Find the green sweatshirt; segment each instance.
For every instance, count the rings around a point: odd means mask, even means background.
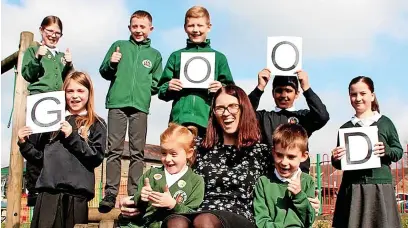
[[[59,91],[62,89],[63,82],[68,73],[73,69],[72,65],[67,65],[65,61],[63,52],[56,52],[55,56],[48,50],[47,52],[40,60],[35,57],[35,55],[40,46],[36,45],[37,46],[30,46],[24,54],[22,66],[22,76],[26,81],[30,83],[27,88],[30,94],[30,95],[48,92]]]
[[[288,184],[281,181],[277,178],[275,174],[272,174],[271,179],[265,176],[261,176],[256,183],[254,195],[254,208],[256,224],[258,228],[273,228],[296,227],[311,227],[315,218],[315,211],[309,202],[308,197],[313,198],[315,197],[315,186],[312,177],[305,173],[301,173],[301,191],[297,195],[293,195],[287,190]]]
[[[180,78],[181,52],[215,52],[215,69],[214,76],[216,81],[220,81],[223,85],[232,84],[234,83],[225,55],[211,48],[209,39],[204,42],[199,44],[194,43],[187,39],[187,47],[172,53],[169,58],[158,85],[160,87],[158,96],[160,100],[168,101],[173,100],[171,113],[170,114],[170,122],[174,122],[179,124],[188,123],[194,123],[205,128],[207,127],[211,102],[212,98],[212,94],[209,94],[207,89],[183,89],[180,91],[169,91],[168,89],[170,80],[174,78],[178,79]]]
[[[378,130],[378,137],[379,141],[384,143],[385,149],[385,156],[381,158],[381,167],[379,168],[356,170],[348,170],[343,172],[342,185],[345,184],[393,184],[393,178],[390,167],[391,163],[399,161],[403,155],[403,150],[395,127],[391,120],[383,115],[375,122],[370,126],[377,126]],[[355,126],[350,120],[343,125],[339,128],[344,128],[359,127],[359,125]],[[337,160],[333,160],[332,156],[332,165],[337,169],[341,169],[341,161]]]
[[[160,52],[150,46],[152,40],[148,39],[141,42],[136,42],[131,38],[128,40],[120,40],[113,43],[106,55],[100,67],[99,71],[102,77],[111,82],[107,95],[105,105],[107,109],[130,107],[133,107],[143,112],[148,113],[150,108],[151,96],[157,94],[158,90],[157,84],[162,73],[162,58]],[[122,56],[118,64],[111,64],[110,59],[118,46],[122,55]]]
[[[138,188],[134,198],[137,209],[146,212],[127,225],[127,227],[139,227],[160,228],[163,220],[169,215],[173,213],[183,213],[192,212],[198,208],[202,202],[204,197],[204,181],[202,177],[194,173],[191,168],[177,181],[172,185],[168,187],[171,194],[178,202],[175,207],[171,210],[164,208],[157,208],[152,206],[150,202],[144,202],[140,200],[141,189],[144,185],[144,179],[149,177],[150,184],[153,191],[159,192],[163,192],[163,190],[166,185],[166,179],[164,170],[164,166],[159,168],[152,168],[149,170],[139,179]]]

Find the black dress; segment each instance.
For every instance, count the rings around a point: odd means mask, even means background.
[[[224,228],[235,227],[255,227],[253,212],[253,193],[255,184],[259,177],[266,174],[270,170],[271,152],[269,147],[264,144],[255,144],[254,146],[238,150],[235,146],[225,145],[220,143],[210,150],[198,149],[196,161],[195,172],[204,178],[205,186],[205,191],[204,200],[197,212],[182,215],[191,221],[197,216],[202,213],[210,213],[218,217]]]

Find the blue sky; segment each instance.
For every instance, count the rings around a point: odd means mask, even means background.
[[[303,68],[308,72],[312,87],[327,106],[332,119],[325,127],[311,137],[311,154],[328,153],[334,145],[338,127],[352,116],[353,112],[348,100],[347,87],[350,80],[355,76],[364,75],[370,76],[375,82],[376,91],[382,113],[388,116],[394,121],[403,144],[408,144],[408,100],[406,76],[406,65],[408,61],[408,3],[402,0],[380,1],[322,1],[318,0],[304,1],[294,1],[262,0],[255,2],[240,0],[210,1],[159,1],[61,0],[57,1],[47,0],[27,1],[2,1],[2,22],[19,14],[23,19],[10,24],[2,23],[1,55],[2,59],[17,49],[20,32],[24,30],[31,31],[35,34],[35,40],[39,40],[38,27],[43,17],[52,14],[60,16],[64,24],[64,34],[59,44],[60,49],[70,48],[76,68],[90,73],[97,88],[97,113],[106,118],[107,111],[104,107],[104,100],[109,83],[101,78],[98,72],[99,65],[112,42],[119,39],[128,39],[129,35],[127,28],[129,17],[136,9],[148,10],[153,16],[154,31],[151,36],[153,46],[162,53],[164,64],[171,52],[184,47],[186,38],[183,28],[184,16],[187,9],[194,5],[203,5],[209,10],[213,26],[209,36],[213,47],[226,55],[235,81],[249,93],[257,84],[257,72],[266,66],[266,42],[268,36],[303,36]],[[8,163],[11,129],[6,128],[12,104],[13,73],[9,72],[1,76],[1,81],[2,167]],[[147,142],[157,144],[160,132],[165,129],[171,104],[154,98],[151,106]],[[270,110],[274,107],[269,86],[262,99],[260,108]],[[300,98],[296,105],[299,108],[307,108],[304,99]]]

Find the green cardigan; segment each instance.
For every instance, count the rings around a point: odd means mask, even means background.
[[[358,170],[349,170],[343,172],[342,184],[392,184],[392,179],[393,179],[390,167],[390,163],[399,161],[403,155],[403,150],[399,140],[398,134],[394,125],[390,119],[386,116],[382,115],[377,122],[374,122],[371,126],[378,126],[378,137],[379,141],[384,143],[385,149],[385,156],[381,158],[381,167],[379,168]],[[332,165],[337,169],[341,169],[341,161],[332,159]],[[340,127],[343,128],[359,127],[359,125],[355,126],[350,120]]]
[[[169,186],[169,190],[175,200],[178,196],[180,200],[172,210],[170,210],[163,208],[157,208],[152,206],[150,202],[145,202],[140,200],[141,194],[141,190],[144,185],[144,179],[149,177],[150,184],[153,191],[163,192],[163,189],[166,185],[166,181],[164,167],[152,168],[145,173],[139,180],[137,191],[134,197],[137,208],[145,213],[141,215],[131,222],[127,227],[139,227],[160,228],[163,220],[169,215],[173,213],[184,213],[191,212],[197,209],[203,201],[204,195],[204,181],[202,177],[194,173],[191,168],[177,181],[171,186]]]
[[[273,173],[271,177],[261,176],[257,182],[255,187],[254,198],[254,209],[256,225],[259,228],[272,228],[295,227],[311,227],[315,218],[315,211],[307,198],[315,198],[315,186],[312,177],[305,173],[301,173],[301,185],[302,191],[296,195],[292,195],[287,189],[289,183],[280,181]]]

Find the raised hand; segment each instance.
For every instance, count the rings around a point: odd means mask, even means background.
[[[42,40],[41,45],[37,51],[35,57],[40,60],[47,52],[48,51],[46,46],[45,45],[44,40],[43,42]]]
[[[166,185],[163,190],[165,191],[163,193],[157,192],[154,191],[150,194],[149,199],[152,203],[152,206],[157,207],[165,208],[169,209],[173,209],[175,206],[177,202],[176,201],[171,195],[171,194],[167,185]]]
[[[264,91],[265,88],[269,81],[271,76],[271,72],[268,68],[264,68],[263,70],[258,73],[258,86],[257,86],[259,90]]]
[[[32,131],[30,127],[26,126],[22,127],[24,128],[19,129],[18,134],[18,140],[20,143],[24,143],[28,137],[28,136],[32,134]]]
[[[120,48],[118,47],[117,46],[115,52],[113,52],[110,60],[111,63],[119,63],[120,59],[121,61],[122,54],[120,52]]]
[[[299,71],[296,71],[297,76],[298,74],[298,79],[300,83],[300,85],[303,91],[305,91],[309,89],[310,87],[308,76],[307,72],[306,72],[302,70],[297,70]]]
[[[214,93],[217,92],[218,89],[222,88],[222,86],[221,82],[217,81],[214,81],[210,83],[208,89],[210,93]]]
[[[72,55],[69,49],[70,48],[67,48],[65,53],[64,54],[64,58],[67,64],[67,65],[71,65],[72,63]]]
[[[141,200],[147,202],[149,201],[149,195],[151,194],[152,190],[152,189],[149,182],[149,178],[145,178],[144,181],[144,185],[141,190]]]
[[[298,172],[294,178],[295,179],[289,179],[288,189],[293,195],[297,195],[300,191],[301,193],[301,176],[302,172]]]

